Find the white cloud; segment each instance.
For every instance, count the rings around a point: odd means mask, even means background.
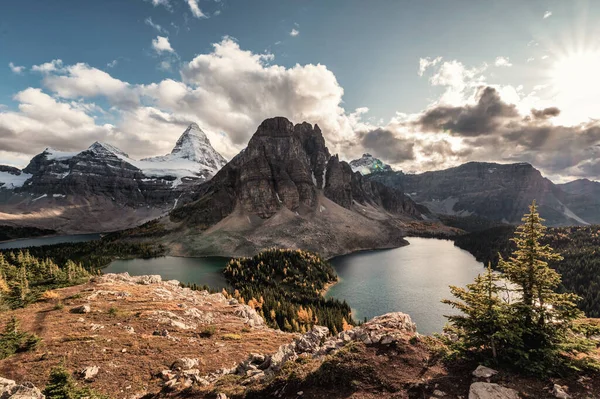
[[[552,17],[552,12],[550,11],[546,11],[543,16],[543,19],[546,19],[550,17],[551,15]]]
[[[472,94],[470,90],[480,86],[485,83],[485,78],[482,73],[487,69],[488,65],[484,63],[481,67],[467,68],[462,62],[456,60],[446,61],[440,64],[437,70],[429,79],[430,83],[434,86],[441,86],[447,88],[437,102],[441,103],[454,105],[461,104],[468,100],[468,96]]]
[[[263,119],[279,115],[285,116],[294,122],[308,121],[319,124],[325,135],[330,149],[334,152],[344,151],[353,136],[353,126],[360,125],[360,116],[366,112],[366,108],[360,108],[348,116],[342,106],[343,89],[339,85],[334,74],[323,65],[296,65],[290,68],[273,64],[274,56],[268,53],[258,54],[243,50],[231,37],[215,44],[212,51],[199,55],[185,64],[181,74],[183,81],[168,79],[148,85],[133,85],[115,78],[105,72],[84,64],[75,64],[47,74],[43,82],[53,96],[38,91],[49,101],[44,108],[49,118],[53,107],[63,107],[71,118],[81,118],[77,128],[64,128],[61,136],[57,127],[45,142],[42,123],[31,132],[38,132],[40,138],[32,145],[21,136],[1,132],[0,148],[13,136],[9,151],[32,153],[40,151],[49,145],[65,149],[83,149],[97,139],[105,140],[118,146],[135,157],[140,157],[168,153],[188,123],[194,121],[201,125],[217,150],[227,157],[232,157],[242,149]],[[32,126],[32,116],[20,110],[9,115],[0,113],[9,132],[21,131],[20,125]],[[90,98],[103,97],[115,106],[104,112],[89,104]],[[94,116],[111,121],[111,127],[97,126]],[[17,100],[26,108],[25,98]],[[86,132],[99,132],[95,138]]]
[[[113,77],[109,74],[103,71],[83,63],[79,63],[65,68],[58,74],[48,74],[43,81],[44,85],[57,95],[63,98],[75,99],[80,98],[90,98],[100,96],[105,96],[114,104],[123,107],[129,107],[137,105],[139,101],[138,97],[129,84]]]
[[[159,63],[158,68],[159,69],[163,71],[171,71],[172,69],[172,65],[170,61],[168,60],[164,60]]]
[[[289,34],[290,36],[295,37],[299,35],[300,33],[297,29],[293,28]]]
[[[532,62],[536,59],[534,57],[530,57],[525,61],[528,63]]]
[[[169,33],[168,31],[159,24],[153,22],[151,17],[147,17],[149,18],[146,18],[145,23],[146,25],[150,26],[158,32],[162,34],[168,35]]]
[[[59,71],[62,69],[63,63],[61,59],[56,59],[49,62],[41,64],[42,65],[35,65],[31,67],[32,71],[34,71],[44,73],[48,73],[52,72]]]
[[[110,128],[96,125],[93,117],[91,116],[76,103],[63,102],[56,99],[38,89],[28,88],[15,95],[14,100],[19,102],[18,111],[0,112],[0,147],[4,150],[18,153],[33,154],[49,146],[58,146],[66,150],[82,149],[88,146],[95,140],[101,140],[109,136]]]
[[[440,89],[440,95],[422,112],[411,114],[398,113],[387,122],[367,119],[368,107],[359,107],[352,111],[343,109],[343,89],[327,66],[310,64],[290,67],[278,65],[273,54],[243,50],[233,38],[225,37],[208,51],[183,64],[180,80],[168,79],[145,85],[135,85],[117,79],[105,72],[84,64],[64,66],[45,75],[43,81],[49,93],[31,87],[14,97],[19,104],[17,112],[0,109],[0,146],[5,152],[34,154],[49,145],[67,150],[83,149],[97,139],[113,143],[136,158],[168,153],[188,123],[197,122],[206,132],[214,147],[229,159],[243,149],[259,124],[267,117],[284,116],[296,123],[306,121],[320,125],[331,153],[339,153],[344,160],[359,157],[366,149],[407,172],[454,166],[468,160],[511,161],[516,156],[546,163],[537,153],[520,154],[521,149],[514,146],[500,145],[505,138],[500,136],[460,137],[446,131],[426,131],[415,123],[428,111],[434,109],[473,108],[481,98],[482,86],[491,86],[505,103],[515,105],[518,115],[511,114],[511,121],[524,121],[532,108],[541,109],[554,105],[540,99],[536,91],[548,92],[540,87],[526,94],[522,87],[490,85],[484,75],[489,65],[468,66],[457,60],[425,59],[419,62],[419,73],[430,72],[429,82]],[[114,106],[105,111],[92,102],[99,95]],[[484,112],[496,112],[491,102],[490,109],[480,106]],[[111,121],[100,125],[99,120]]]
[[[168,37],[158,36],[156,37],[157,38],[152,40],[152,46],[155,51],[160,54],[161,53],[166,52],[171,53],[175,53],[174,49],[172,48]]]
[[[423,76],[423,75],[427,69],[436,65],[440,62],[441,62],[442,58],[443,57],[439,56],[433,59],[432,59],[428,57],[424,58],[420,58],[419,63],[419,69],[418,74],[419,76]]]
[[[208,16],[203,13],[198,4],[198,0],[186,0],[187,3],[193,16],[197,18],[208,18]]]
[[[147,0],[145,1],[150,1],[154,7],[160,6],[164,6],[166,9],[171,10],[172,10],[172,6],[171,5],[170,0]]]
[[[112,68],[113,68],[118,64],[118,60],[116,59],[112,60],[111,62],[107,63],[107,67]]]
[[[10,62],[9,65],[10,68],[13,73],[18,74],[22,74],[26,68],[23,66],[18,66],[16,65],[12,62]]]
[[[510,61],[508,57],[506,57],[500,56],[496,58],[494,65],[498,67],[510,67],[513,65]]]

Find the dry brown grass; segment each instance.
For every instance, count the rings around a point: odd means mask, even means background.
[[[270,353],[276,351],[279,345],[290,342],[294,336],[269,329],[246,328],[241,319],[233,315],[233,307],[220,303],[186,303],[182,299],[170,300],[159,299],[153,291],[157,286],[88,283],[84,285],[55,290],[51,302],[41,301],[22,309],[0,313],[0,328],[14,315],[19,319],[23,330],[42,336],[42,342],[34,352],[22,353],[0,361],[0,376],[20,381],[29,381],[43,387],[47,381],[50,369],[62,363],[70,372],[77,372],[87,366],[96,365],[101,369],[96,378],[85,385],[114,397],[127,397],[139,393],[158,392],[162,381],[154,376],[164,369],[168,369],[175,359],[183,357],[199,358],[201,362],[199,369],[204,375],[224,367],[230,367],[246,358],[251,353]],[[199,323],[196,329],[184,330],[164,325],[150,318],[154,310],[167,310],[179,315],[183,314],[186,307],[196,307],[199,311],[212,312],[215,316],[216,334],[200,338],[200,334],[208,325]],[[127,291],[132,297],[117,299],[112,296],[99,296],[97,300],[87,300],[92,290]],[[54,302],[64,304],[65,310],[88,302],[93,310],[87,314],[74,314],[66,311],[54,311]],[[154,331],[167,329],[171,338],[154,335]],[[225,336],[240,337],[233,340],[223,340]],[[129,333],[125,327],[133,327],[134,334]],[[93,326],[105,326],[98,329]]]

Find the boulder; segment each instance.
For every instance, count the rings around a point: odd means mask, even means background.
[[[135,278],[135,280],[138,284],[147,285],[153,284],[157,284],[162,282],[162,279],[160,275],[146,275]]]
[[[498,373],[496,370],[486,367],[482,365],[480,365],[473,371],[472,375],[477,378],[483,378],[487,379],[490,378]]]
[[[468,399],[521,399],[517,391],[513,389],[507,388],[494,383],[478,382],[474,382],[470,387]]]
[[[570,399],[571,397],[565,390],[563,387],[557,384],[554,384],[553,388],[552,393],[556,398],[561,399]]]
[[[301,336],[296,342],[296,348],[299,353],[313,353],[317,351],[328,334],[329,332],[328,328],[324,326],[314,326],[311,331]]]
[[[0,399],[45,399],[45,396],[43,394],[36,386],[29,382],[25,382],[22,384],[17,384],[11,380],[3,379],[0,382]]]
[[[89,304],[83,304],[85,305],[78,306],[71,309],[71,312],[74,313],[83,314],[91,312],[91,308]]]
[[[239,308],[234,311],[235,315],[243,319],[245,323],[252,327],[255,327],[264,325],[264,321],[261,316],[257,313],[255,309],[245,305],[241,305]]]
[[[199,365],[199,360],[195,358],[181,358],[177,360],[171,365],[171,369],[175,369],[188,370],[192,369]]]
[[[95,366],[88,366],[83,369],[80,373],[80,374],[84,380],[91,380],[97,375],[99,371],[99,367]]]

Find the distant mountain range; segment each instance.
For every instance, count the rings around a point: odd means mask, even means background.
[[[294,124],[284,118],[271,118],[261,124],[245,149],[228,163],[211,145],[203,131],[192,123],[180,137],[170,154],[137,160],[111,145],[97,142],[81,152],[63,152],[49,148],[34,157],[23,170],[0,164],[0,225],[29,226],[55,230],[62,233],[114,231],[134,227],[159,217],[164,229],[164,241],[170,243],[175,254],[250,254],[269,246],[287,246],[311,249],[327,255],[344,253],[353,250],[396,246],[403,244],[402,235],[409,232],[445,229],[442,223],[461,228],[472,225],[487,226],[497,223],[518,223],[534,198],[539,203],[541,213],[549,225],[576,225],[600,223],[600,183],[588,180],[579,180],[564,184],[554,184],[528,163],[506,164],[471,162],[450,169],[413,174],[396,171],[369,153],[348,163],[329,153],[321,129],[308,123]]]
[[[204,132],[195,124],[191,124],[180,137],[171,153],[167,155],[139,160],[132,159],[127,154],[110,144],[96,142],[81,152],[64,152],[49,148],[34,157],[23,170],[0,165],[0,222],[11,224],[22,224],[55,229],[64,232],[107,231],[131,227],[164,214],[175,207],[180,200],[191,194],[191,187],[212,177],[227,161],[214,150]]]
[[[457,216],[475,216],[493,221],[512,224],[519,223],[523,214],[528,211],[528,206],[535,199],[540,207],[540,212],[547,224],[555,226],[568,225],[580,225],[600,223],[600,183],[584,180],[558,185],[543,177],[539,170],[527,163],[505,164],[478,162],[471,162],[445,170],[425,172],[420,174],[406,174],[402,172],[384,172],[367,175],[367,180],[381,183],[404,191],[417,203],[425,206],[434,214]]]

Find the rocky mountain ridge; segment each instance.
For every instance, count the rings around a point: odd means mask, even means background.
[[[444,170],[426,172],[419,174],[406,174],[402,172],[385,172],[368,175],[366,180],[379,182],[387,186],[403,190],[417,203],[426,206],[431,212],[443,215],[462,216],[476,216],[503,223],[519,223],[523,214],[527,212],[528,206],[535,199],[539,205],[540,213],[551,226],[588,224],[597,221],[592,216],[600,217],[600,201],[582,193],[569,195],[561,185],[557,185],[546,178],[529,163],[504,164],[481,162],[470,162],[459,166]],[[591,204],[585,218],[577,201],[587,201]]]
[[[412,200],[398,190],[367,180],[359,173],[353,172],[349,164],[330,154],[320,128],[306,123],[295,125],[285,118],[277,117],[263,121],[244,150],[223,167],[210,181],[198,186],[191,202],[172,211],[168,220],[163,221],[167,230],[175,231],[166,240],[177,247],[178,254],[249,255],[269,247],[301,248],[318,252],[326,257],[355,250],[398,246],[406,243],[402,239],[404,222],[422,219],[421,213]]]
[[[594,181],[587,179],[579,179],[574,181],[557,185],[565,194],[565,202],[571,210],[586,221],[592,224],[600,224],[600,182]]]
[[[9,223],[20,223],[38,227],[51,227],[63,232],[80,231],[104,231],[130,227],[166,213],[191,194],[194,185],[209,179],[227,162],[212,147],[207,137],[196,124],[191,124],[181,136],[170,154],[138,161],[131,158],[124,152],[109,144],[96,142],[82,152],[64,152],[48,148],[33,158],[29,164],[21,171],[15,168],[4,167],[0,169],[0,202],[2,209],[0,220],[4,219]],[[52,214],[58,213],[62,215],[64,224],[48,226],[53,222]],[[97,219],[105,219],[103,224],[97,225]],[[97,214],[95,219],[86,218],[91,214]]]
[[[373,157],[370,153],[366,153],[361,156],[363,157],[350,161],[349,163],[352,168],[353,172],[359,172],[363,175],[380,172],[389,172],[393,171],[390,165],[383,163],[380,159]]]

